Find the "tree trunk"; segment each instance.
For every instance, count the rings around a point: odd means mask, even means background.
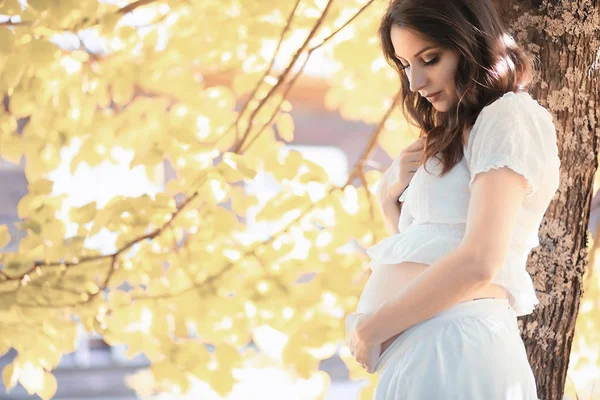
[[[583,277],[587,264],[587,227],[597,162],[600,113],[599,69],[600,65],[600,0],[580,1],[496,0],[496,4],[506,24],[517,41],[538,58],[540,78],[531,90],[532,95],[552,113],[557,130],[559,154],[561,161],[561,182],[559,190],[548,209],[540,229],[540,246],[533,250],[529,258],[527,268],[532,275],[540,303],[533,314],[519,318],[519,326],[538,385],[538,397],[542,400],[562,400],[576,320],[583,291]]]

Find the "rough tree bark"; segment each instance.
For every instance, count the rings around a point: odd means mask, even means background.
[[[533,97],[552,112],[557,130],[559,152],[561,160],[561,185],[546,214],[539,233],[541,245],[531,252],[527,267],[532,276],[541,303],[533,314],[519,319],[519,326],[538,385],[538,397],[542,400],[561,400],[563,396],[576,319],[583,293],[583,277],[587,264],[587,228],[597,160],[600,131],[600,51],[600,0],[563,1],[557,0],[495,0],[496,4],[505,22],[518,42],[539,59],[540,78],[531,90]]]

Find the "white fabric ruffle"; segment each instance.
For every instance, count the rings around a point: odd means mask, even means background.
[[[430,265],[450,253],[458,247],[464,235],[466,224],[413,223],[402,232],[385,238],[366,250],[371,260],[370,265],[371,271],[379,265],[392,264],[398,264],[402,262],[415,262]],[[539,301],[536,295],[531,277],[525,268],[527,259],[530,249],[538,245],[537,235],[531,235],[526,239],[516,235],[515,238],[528,244],[524,245],[517,244],[512,246],[504,266],[493,279],[492,283],[498,284],[506,289],[510,304],[518,316],[530,314]]]

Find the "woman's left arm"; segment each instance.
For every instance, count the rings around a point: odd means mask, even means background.
[[[384,303],[374,312],[363,317],[356,327],[357,335],[367,346],[379,344],[413,326],[437,315],[449,308],[472,297],[477,291],[490,283],[504,263],[516,224],[518,212],[526,192],[526,178],[508,167],[504,167],[477,174],[472,186],[465,232],[462,242],[456,250],[432,264],[392,299]]]

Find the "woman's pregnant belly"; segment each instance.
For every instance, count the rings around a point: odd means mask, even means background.
[[[375,311],[382,303],[393,298],[405,287],[428,267],[428,264],[412,262],[402,262],[398,264],[389,264],[375,265],[364,287],[358,303],[356,312],[361,313],[366,313]],[[503,287],[496,284],[490,284],[479,290],[469,298],[462,301],[467,301],[479,298],[488,297],[507,298]],[[400,335],[395,335],[382,344],[381,353]]]

